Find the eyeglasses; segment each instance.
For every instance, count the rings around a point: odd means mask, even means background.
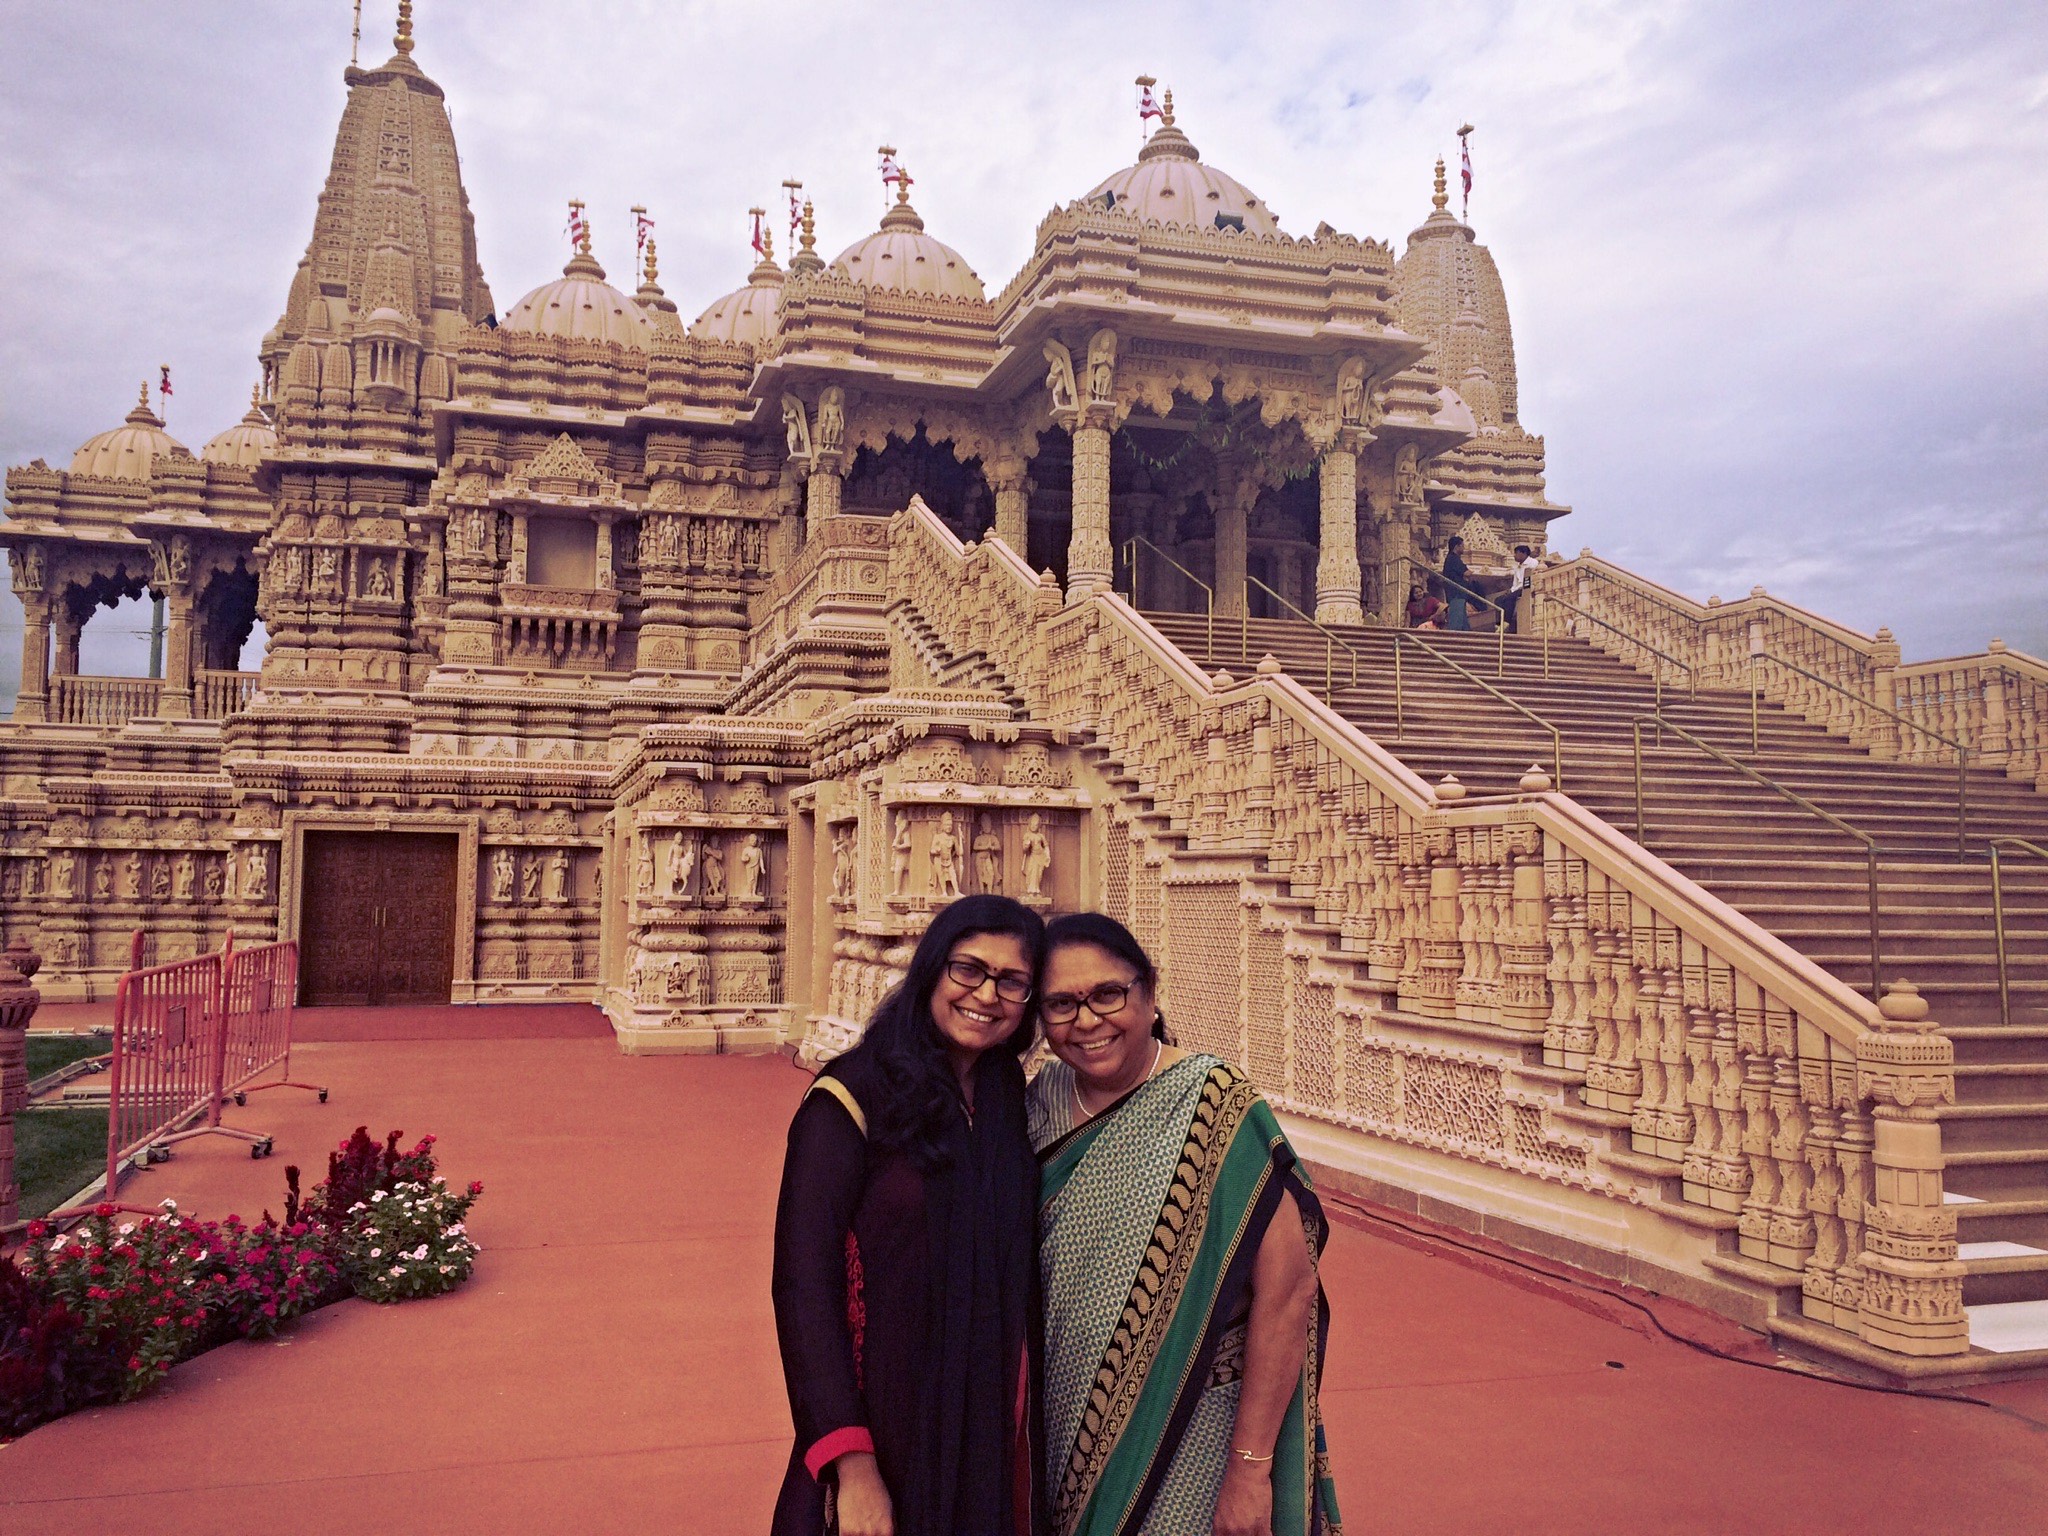
[[[1102,983],[1083,995],[1057,994],[1041,998],[1040,1013],[1044,1020],[1054,1023],[1067,1023],[1077,1018],[1080,1007],[1084,1004],[1095,1017],[1104,1019],[1114,1016],[1124,1008],[1135,983]]]
[[[1008,1002],[1025,1002],[1031,997],[1033,988],[1029,976],[1013,971],[996,972],[969,957],[949,959],[946,965],[947,974],[954,983],[971,991],[978,991],[987,980],[994,979],[997,997]]]

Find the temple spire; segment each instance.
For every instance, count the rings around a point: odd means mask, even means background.
[[[1447,209],[1448,199],[1446,188],[1446,172],[1444,159],[1440,156],[1435,163],[1434,180],[1434,191],[1432,201],[1433,208],[1440,213]]]
[[[413,39],[412,0],[399,0],[397,21],[394,45],[397,53],[409,57],[413,51],[414,45]]]

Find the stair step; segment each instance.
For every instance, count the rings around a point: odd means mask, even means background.
[[[2048,1299],[1965,1306],[1972,1348],[2001,1354],[2025,1351],[2048,1350]]]

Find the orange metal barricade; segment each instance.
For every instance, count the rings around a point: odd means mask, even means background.
[[[314,1092],[323,1103],[329,1095],[326,1087],[292,1080],[290,1070],[293,1008],[298,978],[298,944],[287,940],[233,952],[226,972],[223,1065],[218,1092],[232,1095],[237,1105],[246,1104],[248,1093],[288,1086]],[[254,1079],[279,1066],[283,1074],[279,1080],[256,1084]]]
[[[167,1159],[171,1144],[200,1135],[220,1135],[248,1143],[254,1158],[270,1154],[271,1137],[221,1124],[221,1108],[231,1093],[238,1105],[260,1088],[290,1086],[316,1092],[324,1103],[326,1088],[290,1080],[291,1020],[297,985],[298,945],[288,941],[236,951],[231,931],[219,952],[146,968],[140,964],[145,934],[137,929],[131,943],[130,967],[117,984],[113,1049],[109,1065],[109,1117],[105,1185],[98,1205],[113,1201],[122,1171],[136,1163]],[[259,1084],[253,1080],[281,1064],[283,1080]],[[54,1218],[81,1215],[87,1207],[51,1213]]]

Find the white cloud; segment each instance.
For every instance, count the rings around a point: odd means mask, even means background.
[[[646,202],[658,219],[664,284],[688,316],[744,278],[747,206],[775,202],[784,175],[807,180],[827,257],[871,228],[883,205],[873,147],[898,146],[926,221],[997,290],[1028,256],[1038,218],[1130,160],[1139,142],[1130,78],[1159,75],[1203,155],[1253,187],[1299,233],[1323,220],[1397,245],[1426,211],[1430,162],[1476,121],[1474,223],[1502,265],[1514,314],[1525,421],[1548,440],[1552,494],[1579,509],[1555,530],[1560,548],[1589,545],[1696,595],[1764,584],[1862,629],[1891,624],[1911,655],[1976,650],[1991,633],[2048,652],[2043,558],[2048,369],[2048,12],[1997,5],[1678,3],[1172,5],[852,3],[803,9],[667,0],[420,0],[417,60],[448,91],[485,265],[501,311],[560,267],[564,201],[589,202],[601,255],[621,278],[631,252],[627,206]],[[116,421],[159,362],[174,365],[171,429],[192,446],[236,418],[310,225],[341,105],[348,9],[227,0],[198,9],[131,0],[54,7],[13,0],[0,67],[0,266],[15,294],[0,341],[0,458],[64,461],[79,440]],[[392,6],[366,5],[364,58],[385,56]],[[20,612],[0,612],[0,671],[12,685]]]

